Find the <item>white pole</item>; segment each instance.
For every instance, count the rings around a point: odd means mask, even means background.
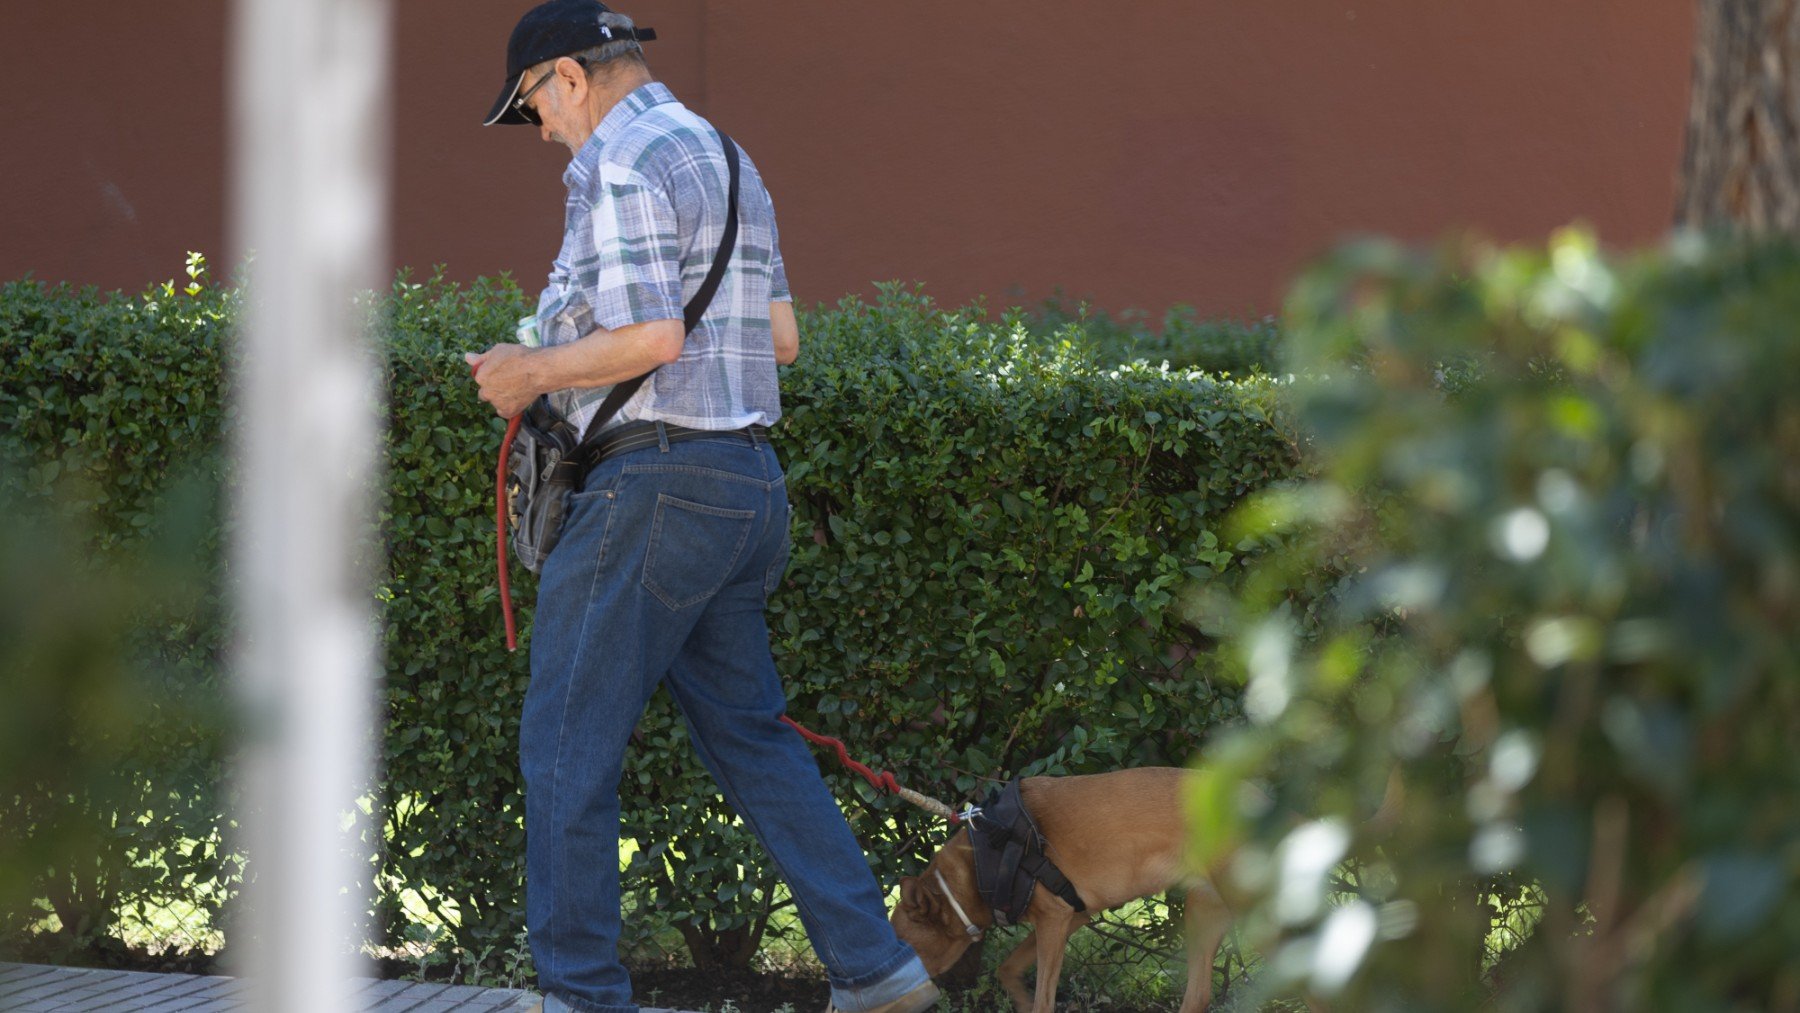
[[[369,861],[343,829],[370,782],[376,664],[371,578],[373,479],[381,443],[377,375],[356,293],[385,286],[377,273],[385,261],[388,79],[389,0],[236,0],[229,90],[232,112],[234,253],[252,258],[234,390],[239,425],[234,557],[239,643],[237,676],[241,758],[234,788],[242,847],[250,858],[243,923],[232,927],[251,1010],[321,1013],[351,1009],[349,978],[368,972],[357,953]]]

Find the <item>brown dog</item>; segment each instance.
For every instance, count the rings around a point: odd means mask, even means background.
[[[1176,887],[1185,887],[1190,974],[1179,1013],[1200,1013],[1211,999],[1211,971],[1217,948],[1231,921],[1231,911],[1208,879],[1184,867],[1185,822],[1182,795],[1189,772],[1175,768],[1140,768],[1086,776],[1026,778],[1021,785],[1022,801],[1048,842],[1047,855],[1075,887],[1087,910],[1078,912],[1042,884],[1034,891],[1024,920],[1033,930],[1001,964],[998,977],[1020,1013],[1052,1013],[1067,939],[1094,913]],[[965,827],[937,852],[921,875],[901,880],[901,899],[891,918],[899,936],[914,948],[933,977],[948,971],[977,938],[968,926],[984,931],[993,924],[993,914],[978,894],[969,834]],[[1037,964],[1035,998],[1024,989],[1024,973]]]

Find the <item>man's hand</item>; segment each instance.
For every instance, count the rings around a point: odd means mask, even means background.
[[[481,353],[465,353],[465,360],[474,371],[481,398],[491,404],[499,415],[509,419],[521,413],[541,394],[568,388],[594,388],[608,386],[645,374],[680,357],[685,339],[683,320],[667,319],[628,325],[611,331],[601,327],[571,343],[531,348],[511,343],[498,344]]]
[[[543,392],[535,387],[529,362],[534,350],[513,343],[500,343],[481,353],[465,353],[464,358],[473,371],[481,399],[491,404],[499,416],[509,419],[521,413]]]

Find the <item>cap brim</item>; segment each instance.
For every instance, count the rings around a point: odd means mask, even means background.
[[[497,101],[483,123],[484,126],[499,124],[524,125],[531,125],[531,121],[519,113],[512,105],[522,83],[524,75],[522,71],[518,76],[510,78],[503,88]]]

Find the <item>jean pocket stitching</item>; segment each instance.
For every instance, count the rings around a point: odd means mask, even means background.
[[[789,536],[792,519],[792,508],[784,495],[771,498],[771,523],[781,540],[774,559],[763,576],[763,595],[766,608],[769,597],[777,590],[791,560],[792,543]],[[777,476],[776,484],[784,483],[785,476]]]
[[[695,465],[651,464],[628,464],[621,469],[623,474],[635,474],[684,475],[735,482],[763,489],[771,487],[771,481],[763,478],[746,475],[738,472]]]
[[[763,580],[764,601],[777,590],[789,562],[790,549],[784,545],[766,571]]]
[[[574,491],[569,494],[570,502],[585,502],[600,499],[615,499],[615,493],[620,476],[614,476],[613,480],[604,484],[598,484],[584,488],[579,491]]]
[[[720,590],[738,562],[749,536],[756,511],[711,506],[660,493],[657,500],[640,583],[670,610],[680,610],[710,598]],[[705,516],[742,522],[736,543],[719,572],[717,579],[707,590],[679,600],[654,577],[655,567],[661,545],[666,511],[669,507]]]

